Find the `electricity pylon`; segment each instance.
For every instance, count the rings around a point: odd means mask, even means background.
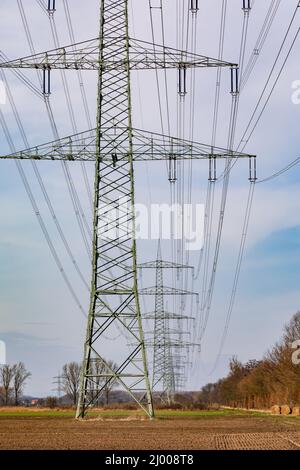
[[[60,402],[62,394],[63,390],[64,392],[62,380],[63,378],[61,374],[59,373],[58,375],[53,378],[53,383],[57,385],[56,386],[53,390],[57,392],[58,398],[58,402]]]
[[[143,314],[144,319],[154,319],[154,330],[149,332],[150,339],[146,341],[147,348],[153,348],[152,375],[152,391],[159,390],[161,400],[170,404],[174,397],[178,380],[175,376],[181,374],[178,370],[177,364],[175,365],[173,357],[174,351],[178,350],[180,355],[182,349],[192,346],[183,337],[184,333],[182,326],[178,324],[185,319],[189,320],[191,317],[182,314],[171,313],[166,311],[164,297],[170,293],[170,289],[164,286],[163,273],[164,269],[174,270],[193,269],[193,267],[172,262],[162,260],[160,241],[159,240],[157,253],[157,257],[155,261],[139,264],[137,268],[144,269],[155,269],[155,287],[145,288],[140,290],[140,294],[153,294],[155,291],[155,308],[154,312]],[[192,292],[171,288],[172,295],[183,295],[196,294]],[[176,320],[179,328],[178,330],[171,327],[170,320]],[[174,338],[178,335],[178,339]]]
[[[43,74],[43,93],[49,96],[51,92],[50,80],[51,72],[56,69],[77,70],[96,70],[98,74],[97,103],[97,116],[95,128],[48,143],[7,155],[0,158],[73,161],[95,161],[95,167],[92,276],[88,319],[77,417],[84,417],[89,407],[98,401],[99,394],[110,384],[117,381],[151,418],[154,414],[140,310],[137,276],[137,259],[135,235],[135,212],[134,161],[145,160],[168,160],[170,165],[176,164],[176,160],[207,159],[214,165],[217,159],[247,157],[252,162],[255,156],[163,135],[136,129],[132,127],[131,70],[177,69],[179,74],[179,92],[186,91],[186,73],[189,68],[229,67],[231,71],[231,92],[237,93],[237,64],[141,41],[129,37],[128,18],[128,0],[100,0],[100,35],[95,39],[2,63],[0,68],[41,69]],[[129,353],[126,342],[118,343],[120,367],[114,372],[105,361],[104,337],[114,338],[116,328],[131,335],[133,342]],[[103,387],[95,393],[90,393],[99,378],[94,375],[92,363],[101,361],[105,371],[101,376]]]

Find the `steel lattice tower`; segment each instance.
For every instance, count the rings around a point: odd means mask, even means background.
[[[153,349],[152,372],[152,391],[159,390],[161,400],[170,403],[173,398],[177,388],[177,384],[181,373],[176,362],[183,360],[181,353],[184,348],[194,346],[183,338],[184,332],[180,321],[193,319],[190,316],[168,312],[165,307],[165,295],[198,295],[195,293],[175,288],[165,287],[164,282],[163,270],[178,270],[191,269],[193,272],[193,267],[162,260],[160,240],[159,240],[157,253],[157,257],[155,261],[139,264],[137,268],[144,269],[155,269],[155,287],[145,288],[140,291],[142,294],[155,295],[155,305],[154,312],[144,314],[143,318],[153,320],[153,331],[149,332],[152,338],[146,341],[147,348]],[[170,324],[170,320],[176,320],[177,325],[177,329],[172,328]],[[179,355],[175,362],[174,350],[178,350]]]
[[[76,417],[83,417],[90,406],[98,401],[99,396],[107,385],[117,381],[143,409],[150,417],[154,416],[139,302],[139,292],[137,278],[137,260],[135,234],[134,189],[134,161],[168,160],[170,165],[176,165],[176,160],[208,159],[210,164],[210,178],[214,177],[217,158],[250,158],[250,181],[255,179],[255,156],[221,148],[132,128],[131,85],[130,70],[178,69],[179,73],[179,83],[186,79],[186,71],[193,67],[229,67],[231,71],[231,93],[237,93],[237,64],[129,38],[128,29],[128,0],[100,0],[100,34],[98,38],[6,62],[0,64],[1,68],[40,69],[43,73],[43,93],[48,96],[50,92],[50,74],[55,69],[78,70],[96,70],[98,75],[96,128],[1,157],[5,159],[21,159],[77,161],[94,161],[95,165],[92,279],[80,395]],[[116,329],[127,335],[127,345],[118,344],[120,351],[121,361],[118,370],[111,370],[105,359],[104,336],[114,338]],[[101,362],[105,372],[96,376],[92,366],[94,362]],[[103,386],[98,388],[99,378]]]
[[[154,390],[158,383],[162,380],[163,392],[167,395],[168,401],[175,391],[175,382],[173,365],[171,348],[169,343],[170,339],[169,328],[169,321],[166,317],[165,312],[163,289],[163,269],[161,265],[156,267],[156,287],[157,291],[155,297],[155,314],[154,327],[153,350],[153,368],[152,389]],[[157,258],[158,264],[161,260],[160,246],[159,249]]]
[[[94,221],[93,266],[90,307],[87,330],[83,364],[83,375],[77,413],[77,417],[84,416],[86,409],[91,402],[88,392],[90,381],[93,385],[94,378],[91,368],[92,360],[98,360],[105,362],[95,343],[103,331],[107,331],[116,321],[132,335],[130,352],[117,371],[110,370],[107,364],[105,382],[118,380],[135,400],[141,400],[140,404],[150,416],[154,415],[148,373],[138,294],[136,259],[136,249],[134,216],[134,190],[131,97],[129,59],[128,10],[127,1],[118,1],[106,2],[102,0],[100,14],[100,50],[99,63],[104,64],[113,58],[117,62],[123,62],[125,66],[116,71],[114,67],[100,67],[98,77],[98,107],[96,137],[96,164]],[[120,137],[127,148],[128,159],[119,163],[117,154],[112,154],[113,162],[101,162],[101,129],[108,127],[114,130],[116,140]],[[109,224],[99,235],[99,224]],[[116,236],[112,238],[108,231],[115,231]],[[133,333],[133,328],[137,325],[138,333]],[[146,396],[146,406],[142,401]],[[120,201],[122,201],[122,210],[120,210]],[[101,393],[101,386],[97,393]],[[101,209],[98,208],[101,200]]]
[[[152,389],[154,390],[157,384],[162,380],[163,382],[163,390],[169,392],[169,385],[173,388],[173,384],[165,384],[166,378],[166,372],[171,375],[173,369],[172,365],[171,352],[167,342],[169,328],[168,321],[165,317],[165,312],[163,290],[163,272],[160,246],[159,244],[157,256],[156,278],[155,311],[154,327],[153,348],[153,368]],[[172,376],[170,378],[171,382],[173,382]]]

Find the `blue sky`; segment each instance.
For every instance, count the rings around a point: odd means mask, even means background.
[[[260,357],[280,337],[283,326],[299,308],[300,195],[299,176],[300,166],[270,183],[257,185],[247,243],[236,302],[226,344],[217,368],[213,374],[209,374],[215,360],[224,325],[229,300],[248,190],[247,162],[240,162],[232,172],[218,273],[212,309],[196,373],[191,376],[187,386],[194,389],[225,374],[229,357],[235,353],[243,360]],[[24,361],[32,373],[26,392],[36,395],[51,394],[52,378],[66,361],[81,359],[86,320],[71,298],[52,259],[13,162],[0,160],[0,339],[6,341],[8,362]],[[292,103],[292,82],[300,78],[297,51],[298,41],[270,102],[246,150],[258,155],[258,174],[263,178],[278,170],[299,156],[299,127],[300,107]],[[241,136],[265,82],[297,2],[293,0],[285,0],[281,4],[264,49],[241,98],[236,140]],[[83,272],[88,280],[89,268],[60,165],[42,162],[38,166],[44,179],[56,212]],[[29,92],[13,75],[8,73],[7,77],[23,122],[30,145],[35,145],[52,139],[43,103]],[[142,72],[139,79],[133,74],[134,122],[136,126],[160,132],[155,74]],[[3,0],[0,7],[0,26],[1,48],[10,58],[28,55],[29,50],[16,1]],[[210,142],[215,76],[215,71],[197,71],[195,141]],[[136,167],[136,191],[138,202],[169,202],[169,188],[164,166],[157,164]],[[201,0],[197,52],[217,56],[220,0]],[[85,308],[88,304],[88,294],[76,276],[61,244],[30,165],[27,161],[23,166],[64,266]],[[98,1],[83,2],[72,0],[69,4],[77,41],[97,36]],[[36,51],[54,48],[47,18],[35,0],[27,0],[22,3],[28,18]],[[237,61],[242,27],[242,14],[239,1],[228,0],[228,19],[224,55],[227,60]],[[59,74],[53,74],[53,93],[51,98],[60,136],[72,134],[72,127],[68,117]],[[132,0],[130,9],[131,29],[141,39],[152,40],[147,0]],[[249,58],[270,3],[269,0],[255,1],[250,18],[246,58]],[[217,144],[226,147],[230,104],[229,76],[224,73]],[[207,181],[207,165],[193,164],[193,202],[204,203]],[[79,131],[87,128],[76,77],[70,72],[68,78]],[[166,43],[176,47],[176,34],[173,0],[165,0]],[[88,220],[91,214],[79,166],[75,163],[71,170]],[[1,105],[17,149],[24,148],[9,105]],[[176,75],[171,72],[169,81],[172,133],[176,132]],[[85,83],[92,117],[95,113],[95,73],[84,74]],[[59,4],[55,16],[61,44],[69,44],[62,8]],[[144,262],[156,256],[156,245],[153,241],[140,244],[139,259]],[[10,152],[7,143],[1,134],[1,155]],[[169,243],[162,244],[164,258],[170,258]],[[26,75],[38,85],[35,72],[28,71]],[[220,201],[220,184],[216,188],[216,209]],[[107,355],[111,355],[115,345],[107,341]],[[94,169],[90,164],[87,169],[91,181]],[[300,25],[299,11],[293,31]],[[197,264],[198,254],[193,254],[191,260]],[[215,209],[214,231],[218,213]],[[194,288],[201,290],[200,281]]]
[[[289,229],[274,232],[268,237],[248,251],[245,263],[249,262],[249,268],[243,278],[247,277],[248,285],[251,280],[251,291],[257,295],[268,294],[272,294],[272,292],[288,292],[291,290],[297,290],[299,282],[300,272],[299,260],[300,250],[300,227],[293,227]],[[251,258],[261,259],[259,274],[260,272],[260,277],[256,277],[257,269],[254,265],[251,269]]]

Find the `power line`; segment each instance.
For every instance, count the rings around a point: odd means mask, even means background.
[[[90,227],[87,221],[77,192],[76,187],[70,172],[67,164],[64,164],[67,176],[69,183],[70,190],[76,206],[82,220],[84,226],[90,238],[92,236]],[[78,133],[74,110],[67,78],[66,75],[65,70],[61,70],[61,75],[63,86],[65,96],[69,115],[73,131],[74,134]],[[57,30],[55,21],[54,16],[50,14],[49,16],[49,20],[53,38],[54,44],[57,49],[60,47],[60,43]],[[87,182],[88,178],[86,174],[86,170],[85,165],[81,166],[84,176],[84,181]],[[89,196],[91,194],[91,190],[87,190]]]
[[[265,183],[277,178],[278,177],[287,172],[294,167],[300,163],[300,157],[298,157],[286,166],[277,172],[265,178],[258,180],[256,184]]]
[[[201,308],[203,312],[204,321],[200,337],[202,338],[205,332],[207,325],[210,313],[214,288],[221,243],[227,198],[230,179],[231,159],[227,159],[225,166],[225,174],[223,184],[218,225],[212,269],[207,292],[205,298],[205,302]],[[231,150],[234,146],[234,143],[239,105],[239,91],[238,91],[232,95],[232,102],[230,119],[228,141],[227,147]],[[244,11],[243,27],[240,48],[240,63],[243,64],[246,46],[249,17],[249,11]]]
[[[52,241],[46,226],[39,210],[39,208],[31,189],[27,178],[21,163],[18,159],[15,162],[20,176],[23,184],[32,206],[34,212],[36,216],[54,260],[73,299],[77,305],[83,315],[86,316],[84,309],[74,289],[70,280],[66,273],[62,263]],[[12,153],[15,149],[12,138],[4,117],[2,110],[0,108],[0,119],[3,131]]]
[[[81,70],[76,70],[80,91],[83,105],[88,128],[92,128],[92,122],[88,104],[87,97]],[[75,44],[75,37],[69,7],[68,0],[63,0],[64,9],[69,33],[70,41],[71,43]],[[81,166],[85,185],[91,210],[93,210],[93,202],[92,191],[88,177],[85,162],[81,162]]]
[[[225,343],[229,328],[231,318],[235,302],[242,263],[245,249],[245,245],[248,232],[249,224],[251,214],[255,185],[254,181],[250,185],[246,208],[246,211],[243,226],[237,262],[234,276],[234,280],[228,309],[224,328],[218,353],[212,370],[210,374],[214,372],[219,362]]]
[[[229,327],[231,317],[235,301],[240,272],[245,246],[246,237],[247,235],[253,200],[254,189],[255,183],[251,183],[248,197],[245,217],[237,264],[235,272],[234,281],[224,329],[221,340],[221,343],[215,363],[211,373],[213,373],[217,366],[225,343]],[[247,140],[248,143],[270,99],[280,77],[292,50],[299,34],[300,28],[299,28],[296,33],[282,66],[259,116]],[[276,59],[268,78],[267,83],[263,91],[250,121],[250,125],[263,96],[281,53],[283,46],[286,40],[296,15],[299,3],[294,13]],[[260,181],[265,182],[277,177],[299,163],[300,157],[286,167],[273,175]],[[247,126],[246,133],[249,128]]]
[[[71,261],[81,280],[87,289],[90,289],[83,274],[80,269],[64,233],[58,218],[53,207],[51,200],[45,186],[45,184],[38,168],[37,163],[33,160],[31,160],[31,164],[35,175],[37,179],[45,200],[52,218],[54,222],[59,235],[62,242]],[[0,73],[1,78],[5,83],[8,99],[14,115],[19,130],[24,144],[26,148],[29,148],[29,143],[18,111],[11,92],[10,87],[3,70],[1,70]]]
[[[89,373],[90,359],[105,361],[101,355],[101,341],[110,326],[119,326],[132,335],[132,341],[137,341],[129,356],[125,356],[117,372],[108,367],[106,383],[118,380],[151,417],[152,411],[139,302],[139,288],[137,284],[134,202],[134,166],[137,138],[142,139],[138,147],[144,151],[144,159],[151,157],[150,146],[161,156],[170,154],[170,139],[165,145],[166,136],[157,134],[150,137],[140,130],[138,136],[132,125],[132,101],[130,79],[133,46],[139,58],[139,68],[149,68],[149,62],[156,73],[159,101],[162,96],[158,72],[160,68],[166,71],[166,63],[158,61],[158,54],[166,54],[167,48],[148,43],[146,50],[130,39],[128,29],[128,0],[117,2],[103,2],[100,17],[100,39],[97,50],[90,51],[74,44],[67,46],[62,69],[86,69],[92,62],[98,73],[98,93],[96,131],[87,131],[96,139],[86,147],[86,133],[59,140],[54,115],[45,94],[45,100],[53,132],[57,138],[55,142],[5,156],[2,158],[34,158],[59,160],[76,159],[83,162],[87,155],[96,162],[95,187],[95,198],[93,234],[88,225],[67,164],[63,164],[64,173],[74,210],[87,248],[89,235],[93,235],[93,277],[87,339],[85,346],[84,378],[78,415],[83,416],[91,403],[86,387],[93,380]],[[198,66],[183,49],[167,59],[175,69],[182,69],[182,60],[185,64],[184,77],[184,86],[179,92],[177,116],[179,144],[189,151],[183,158],[178,158],[178,183],[173,192],[174,197],[181,205],[191,198],[192,184],[192,165],[186,173],[185,160],[195,158],[194,144],[184,139],[187,123],[190,118],[190,136],[194,134],[195,104],[195,77],[192,73],[190,102],[186,103],[186,73],[189,67]],[[182,49],[186,40],[186,49],[192,42],[192,49],[196,50],[196,23],[192,22],[185,1],[180,9],[177,1],[178,20],[178,41]],[[230,163],[235,133],[239,100],[237,91],[232,100],[228,137],[229,147],[220,154],[214,154],[214,158],[229,157]],[[56,26],[52,13],[49,18],[56,50],[50,56],[46,53],[48,73],[59,65],[56,59],[61,53]],[[21,60],[13,61],[5,67],[24,67],[45,70],[43,53]],[[68,82],[62,72],[62,80],[71,126],[76,131],[76,120]],[[124,195],[129,199],[130,211],[110,217],[111,205]],[[112,241],[107,234],[109,230],[124,224],[125,219],[133,229],[125,240],[119,235]],[[177,226],[182,236],[175,246],[177,261],[189,256],[183,243],[184,216]],[[229,180],[229,176],[224,179],[219,225],[223,223]],[[134,392],[140,389],[142,382],[147,393],[148,402],[145,406]],[[178,301],[176,308],[184,310],[183,289],[176,289]],[[243,65],[247,29],[243,28],[240,59]],[[170,122],[168,99],[168,84],[165,74],[164,86],[167,108],[167,121]],[[164,45],[165,30],[162,3],[160,3],[161,27]],[[74,38],[73,29],[67,9],[65,9],[70,38]],[[116,149],[111,161],[109,151],[103,152],[106,144]],[[213,59],[215,66],[231,66],[228,62]],[[207,236],[211,238],[212,216],[207,225]],[[118,37],[118,43],[108,41],[113,31]],[[175,285],[183,285],[185,280],[183,275],[179,275]],[[34,50],[29,29],[25,29],[30,46]],[[207,146],[203,158],[209,157],[211,148]],[[81,55],[80,61],[74,64],[74,54]],[[104,237],[100,233],[103,221],[105,225]],[[207,62],[202,62],[201,66],[212,65],[207,57]],[[131,377],[128,365],[136,372]],[[161,121],[164,126],[165,115],[161,112]],[[222,225],[216,241],[221,239]],[[213,208],[212,202],[208,208],[210,213]],[[105,208],[99,204],[104,200]],[[114,128],[114,136],[109,132]],[[240,155],[252,159],[249,155]],[[128,376],[133,380],[129,384]],[[154,37],[154,24],[152,30]]]
[[[240,91],[241,93],[249,79],[258,60],[260,56],[268,36],[275,19],[278,10],[282,0],[272,0],[265,18],[261,29],[254,47],[253,51],[245,68],[244,72],[241,77]]]
[[[91,259],[91,255],[88,240],[84,228],[83,220],[84,222],[86,220],[76,191],[76,188],[70,173],[67,162],[62,161],[61,164],[63,172],[67,185],[69,193],[75,214],[86,251],[89,258]],[[22,4],[20,0],[18,0],[18,5],[23,25],[26,35],[30,50],[32,55],[35,55],[35,51],[28,23],[24,9]],[[53,134],[54,138],[58,139],[58,132],[49,98],[49,96],[45,94],[42,94]],[[42,89],[42,79],[38,69],[36,69],[39,81],[39,82]],[[85,224],[86,228],[89,232],[91,238],[91,233],[86,222]],[[63,83],[65,84],[65,80]]]
[[[300,29],[300,28],[299,28],[288,51],[287,55],[282,66],[270,91],[264,104],[262,109],[259,114],[252,128],[250,133],[247,138],[248,139],[244,139],[245,135],[246,134],[243,135],[242,140],[244,142],[243,149],[245,148],[252,136],[254,132],[257,127],[262,116],[272,96],[278,82],[280,78],[290,55],[297,39],[299,35]],[[252,117],[251,120],[252,122]]]

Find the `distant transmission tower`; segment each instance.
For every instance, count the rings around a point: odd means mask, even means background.
[[[172,137],[135,129],[132,125],[131,70],[177,69],[179,74],[179,93],[185,93],[187,69],[194,67],[229,67],[231,71],[231,93],[238,93],[238,65],[130,38],[128,26],[128,0],[100,0],[100,36],[94,39],[0,64],[1,68],[41,69],[43,74],[43,93],[48,96],[51,91],[50,72],[56,69],[77,70],[96,70],[98,75],[96,127],[87,131],[5,156],[0,158],[31,159],[42,160],[95,161],[95,177],[92,275],[89,310],[77,417],[84,417],[90,406],[97,403],[99,396],[105,388],[116,381],[142,408],[150,417],[154,415],[139,301],[139,292],[137,278],[137,258],[135,234],[135,204],[134,162],[148,160],[167,160],[172,169],[178,160],[208,159],[214,173],[216,159],[246,157],[255,162],[255,156]],[[118,341],[119,367],[116,371],[111,369],[105,358],[105,337],[113,339],[118,331],[131,335],[130,352],[125,341]],[[99,378],[94,375],[92,364],[100,361],[104,365],[103,386],[95,393],[90,393]],[[52,15],[56,5],[53,1],[49,6]],[[253,164],[250,177],[254,179]]]
[[[56,386],[53,390],[57,392],[58,400],[60,402],[62,396],[63,390],[64,392],[63,383],[63,378],[61,374],[59,373],[58,375],[53,378],[53,383],[57,385]]]
[[[198,295],[188,291],[164,286],[163,269],[175,270],[194,269],[190,266],[162,260],[160,241],[159,240],[156,261],[138,264],[138,268],[145,269],[155,269],[156,279],[155,287],[149,287],[140,290],[141,294],[155,295],[155,308],[154,312],[143,314],[144,318],[154,320],[154,331],[149,331],[150,339],[146,341],[147,348],[153,348],[152,375],[152,391],[159,390],[161,400],[170,404],[173,400],[182,371],[179,370],[178,363],[182,361],[182,353],[186,349],[193,346],[184,336],[183,325],[179,324],[184,320],[190,320],[191,317],[183,314],[173,313],[166,311],[164,297],[167,295]],[[172,328],[170,324],[170,320],[176,320],[177,324],[177,329]],[[180,356],[181,360],[176,360],[173,356],[175,350]]]

